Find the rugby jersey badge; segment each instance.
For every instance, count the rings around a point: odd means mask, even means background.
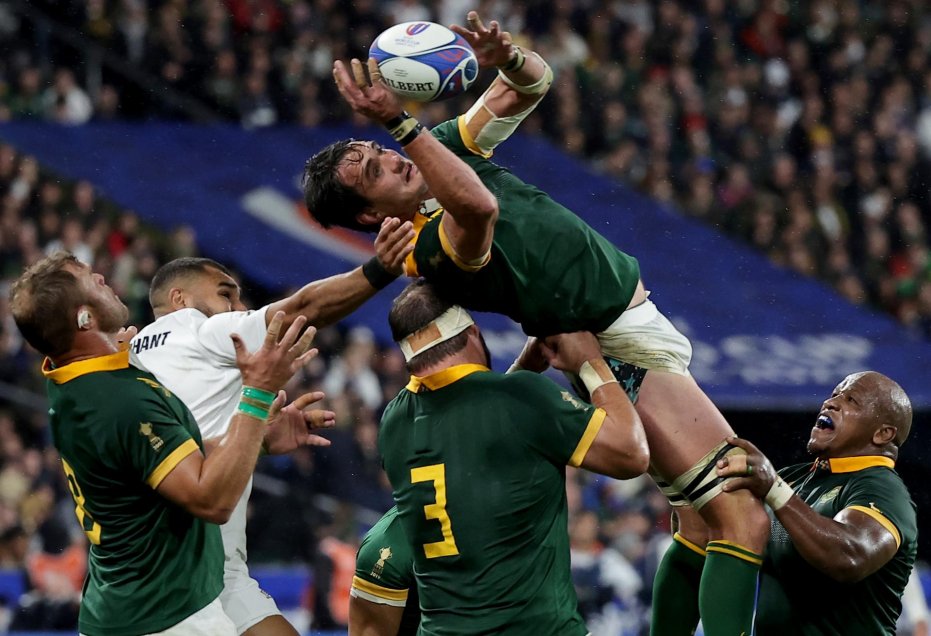
[[[147,438],[154,451],[158,452],[164,445],[164,441],[158,435],[154,434],[152,424],[147,422],[144,422],[140,424],[139,434]]]
[[[384,547],[379,550],[380,557],[373,567],[370,575],[380,579],[386,561],[392,557],[392,552],[390,547]]]

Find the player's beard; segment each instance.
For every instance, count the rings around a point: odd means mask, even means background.
[[[115,333],[127,323],[129,315],[128,307],[120,301],[114,297],[114,302],[106,304],[91,304],[101,332],[106,333]]]

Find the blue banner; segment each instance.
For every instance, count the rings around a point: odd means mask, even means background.
[[[889,316],[851,305],[826,286],[771,264],[761,254],[632,190],[625,185],[603,177],[538,138],[517,136],[497,150],[495,159],[526,180],[540,186],[641,262],[642,276],[658,307],[691,338],[695,351],[692,372],[713,399],[724,408],[809,409],[818,406],[841,377],[854,370],[875,369],[901,382],[918,408],[931,407],[931,343],[913,337]],[[66,177],[88,179],[113,200],[136,211],[149,222],[170,229],[182,223],[193,226],[203,253],[233,266],[270,289],[281,291],[355,267],[371,254],[371,238],[349,232],[324,232],[309,221],[300,203],[299,174],[306,158],[324,145],[340,137],[373,137],[391,143],[380,130],[366,128],[242,130],[236,127],[181,124],[96,124],[69,128],[43,123],[18,122],[0,125],[0,137]],[[522,346],[523,337],[513,323],[499,316],[479,316],[498,368],[506,368]],[[402,283],[396,283],[350,318],[350,322],[370,326],[383,341],[390,340],[385,319],[390,302]]]

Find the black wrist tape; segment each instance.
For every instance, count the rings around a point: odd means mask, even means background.
[[[362,270],[363,274],[373,288],[380,290],[396,280],[397,276],[386,270],[377,257],[373,257],[362,266]]]

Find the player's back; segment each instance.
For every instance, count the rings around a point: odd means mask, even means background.
[[[387,408],[380,436],[380,444],[406,532],[414,545],[415,570],[423,613],[421,628],[422,634],[526,634],[535,636],[586,634],[570,579],[564,466],[571,449],[563,456],[546,445],[547,425],[525,406],[538,381],[548,381],[528,373],[514,377],[485,372],[473,373],[440,390],[421,393],[404,390]]]
[[[472,168],[498,201],[499,215],[495,225],[490,262],[475,272],[464,271],[447,255],[440,236],[439,217],[432,219],[420,232],[415,250],[418,273],[428,279],[441,281],[445,294],[468,309],[504,313],[520,323],[527,334],[541,336],[584,330],[596,332],[606,329],[626,309],[639,281],[639,266],[636,259],[622,252],[573,213],[541,190],[524,182],[506,169],[470,151],[460,138],[459,128],[454,120],[437,126],[432,133]]]
[[[250,351],[260,346],[265,334],[264,311],[250,312],[227,312],[208,317],[196,309],[182,309],[163,316],[140,331],[132,341],[130,351],[133,364],[150,372],[179,397],[193,413],[204,438],[216,437],[225,433],[239,401],[242,384],[240,372],[235,363],[235,354],[229,333],[239,333]]]

